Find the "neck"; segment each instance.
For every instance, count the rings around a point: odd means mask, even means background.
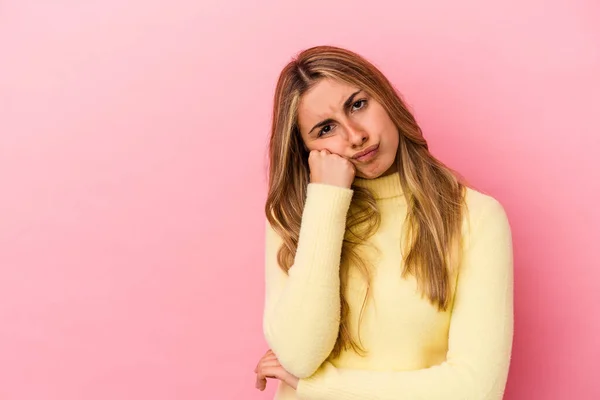
[[[403,196],[403,191],[400,182],[400,177],[398,172],[388,172],[379,177],[374,179],[359,178],[355,178],[354,182],[354,186],[365,188],[372,192],[376,199],[382,199]]]

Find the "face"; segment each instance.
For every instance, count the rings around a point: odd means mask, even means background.
[[[298,123],[302,139],[307,150],[327,150],[347,159],[356,166],[356,176],[371,179],[397,171],[395,160],[398,144],[398,130],[382,105],[360,88],[332,79],[322,79],[301,97],[298,112]]]

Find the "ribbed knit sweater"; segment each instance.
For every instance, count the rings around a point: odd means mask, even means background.
[[[340,254],[353,190],[324,184],[309,183],[303,213],[298,246],[293,265],[287,274],[277,265],[277,253],[282,241],[267,222],[266,230],[266,290],[264,316],[264,332],[267,342],[285,369],[301,379],[296,390],[280,382],[275,400],[416,400],[502,400],[509,367],[513,334],[513,259],[511,231],[505,210],[496,199],[468,187],[462,227],[463,257],[452,278],[456,284],[451,307],[443,313],[422,296],[414,276],[402,277],[403,263],[400,238],[405,232],[407,206],[397,173],[371,180],[356,178],[355,185],[368,188],[374,193],[381,216],[381,225],[361,254],[372,267],[371,298],[367,303],[360,327],[360,339],[368,354],[362,356],[351,350],[345,350],[336,359],[330,356],[338,334],[340,319]],[[350,307],[350,329],[355,339],[359,333],[359,316],[366,289],[365,281],[351,265],[345,295]]]

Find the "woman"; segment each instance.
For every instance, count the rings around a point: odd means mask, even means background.
[[[417,123],[385,76],[363,57],[341,48],[322,46],[305,50],[283,69],[276,88],[270,146],[269,192],[266,204],[266,289],[263,331],[270,348],[256,367],[258,389],[264,390],[267,377],[279,380],[276,399],[335,400],[362,399],[502,399],[507,377],[513,338],[513,268],[511,230],[503,206],[493,198],[467,186],[454,172],[433,157]]]

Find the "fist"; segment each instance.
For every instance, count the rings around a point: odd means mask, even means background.
[[[284,369],[279,362],[275,354],[269,349],[266,353],[260,360],[254,371],[256,374],[256,382],[255,387],[261,391],[265,390],[267,382],[267,378],[277,379],[287,384],[296,390],[298,385],[299,379]]]
[[[310,172],[310,183],[320,183],[347,188],[350,188],[356,174],[356,170],[353,164],[346,159],[336,154],[333,154],[326,150],[312,150],[309,155],[308,161]]]

